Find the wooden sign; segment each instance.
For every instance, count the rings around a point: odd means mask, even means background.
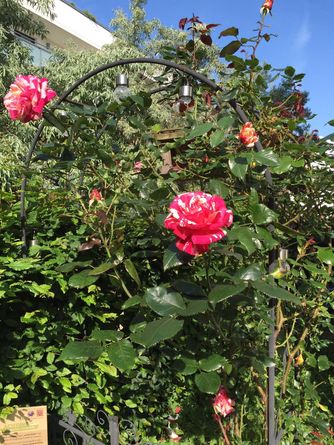
[[[32,407],[18,408],[12,415],[8,416],[6,420],[0,420],[0,443],[3,445],[48,445],[47,426],[47,410],[46,406],[39,406],[37,407]]]

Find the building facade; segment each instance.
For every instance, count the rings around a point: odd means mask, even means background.
[[[62,0],[54,0],[53,18],[39,11],[33,7],[24,0],[22,0],[22,5],[34,15],[36,19],[42,21],[48,33],[44,40],[39,37],[26,35],[19,30],[15,30],[16,37],[26,46],[30,49],[33,57],[34,63],[39,66],[43,66],[52,54],[52,50],[56,48],[65,48],[71,45],[75,46],[80,50],[95,51],[100,49],[103,45],[112,43],[114,39],[110,31],[81,12],[74,6]]]

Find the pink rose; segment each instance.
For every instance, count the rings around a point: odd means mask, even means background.
[[[102,196],[101,192],[97,189],[95,188],[91,190],[89,197],[89,206],[91,206],[94,202],[95,201],[101,201],[103,199]]]
[[[136,173],[140,173],[142,168],[143,168],[143,163],[141,161],[137,161],[134,163],[134,167],[133,171]]]
[[[15,120],[19,120],[24,123],[26,123],[32,120],[39,120],[42,116],[44,106],[52,99],[56,96],[56,92],[47,87],[48,79],[44,78],[41,79],[35,76],[30,75],[26,76],[20,75],[16,77],[16,78],[14,83],[10,86],[10,90],[4,98],[4,104],[8,111],[11,119]]]
[[[229,227],[233,221],[233,215],[231,210],[227,210],[225,202],[221,197],[201,192],[186,192],[175,197],[169,208],[170,212],[165,221],[165,228],[172,230],[177,237],[176,246],[178,249],[191,255],[198,255],[207,252],[210,244],[220,241],[226,235],[226,231],[222,228]]]
[[[256,142],[258,142],[259,139],[251,122],[246,122],[243,126],[238,136],[237,137],[240,141],[243,144],[248,148],[249,148],[253,147]]]
[[[233,407],[236,403],[230,398],[229,397],[227,391],[222,387],[221,387],[215,397],[213,403],[213,408],[216,414],[221,416],[223,417],[227,417],[230,413],[234,411]]]

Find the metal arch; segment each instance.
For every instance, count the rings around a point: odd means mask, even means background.
[[[154,64],[172,68],[189,75],[193,78],[208,86],[214,91],[223,91],[223,89],[210,79],[186,66],[175,63],[175,62],[163,59],[147,58],[139,58],[123,59],[103,65],[91,71],[79,79],[69,88],[63,94],[56,102],[51,109],[59,105],[68,98],[68,96],[82,84],[99,73],[115,67],[136,64]],[[280,438],[276,436],[275,413],[275,367],[268,368],[268,392],[267,419],[268,445],[278,445]],[[24,173],[22,180],[20,202],[20,213],[22,233],[23,249],[23,256],[26,256],[28,249],[26,227],[26,218],[25,195],[27,184],[27,177]],[[269,340],[269,357],[274,359],[275,347],[275,317],[274,300],[270,300],[270,317],[272,321],[271,332]],[[27,171],[36,146],[45,126],[45,122],[41,122],[36,132],[26,157],[24,166]],[[248,122],[247,116],[238,103],[234,100],[229,100],[228,103],[235,111],[242,123]],[[271,173],[268,168],[265,171],[265,177],[269,188],[273,185]],[[254,144],[257,151],[263,151],[262,143],[259,141]],[[275,258],[275,251],[269,252],[269,265]],[[271,197],[268,206],[273,209],[275,206],[274,198]]]
[[[68,96],[82,84],[99,73],[115,67],[136,64],[153,64],[160,65],[176,69],[191,76],[195,79],[208,86],[215,91],[223,91],[221,87],[205,76],[197,72],[186,66],[175,63],[175,62],[163,59],[147,58],[133,58],[129,59],[124,59],[106,64],[102,65],[94,70],[91,71],[79,79],[67,90],[60,97],[56,102],[52,108],[59,105],[68,98]],[[26,255],[28,248],[27,242],[26,223],[25,195],[27,184],[27,176],[24,174],[22,181],[20,203],[20,215],[22,232],[23,250],[23,254]],[[24,167],[26,171],[29,167],[33,153],[46,123],[42,122],[36,132],[29,150],[26,156]],[[246,123],[248,119],[246,115],[238,103],[234,100],[227,101],[235,111],[242,123]],[[266,173],[266,179],[269,185],[272,186],[272,178],[269,170],[267,168]],[[255,147],[260,152],[263,148],[260,142],[256,142]]]

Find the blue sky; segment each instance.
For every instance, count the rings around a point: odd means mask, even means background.
[[[275,0],[272,17],[267,17],[267,23],[270,27],[270,32],[279,35],[260,47],[258,57],[278,68],[292,65],[300,72],[307,73],[303,83],[303,89],[308,90],[310,94],[309,106],[317,115],[312,122],[312,128],[317,128],[322,136],[332,132],[329,126],[324,126],[327,121],[334,118],[334,38],[334,0]],[[189,17],[193,13],[201,18],[205,23],[219,23],[223,25],[214,33],[233,25],[239,28],[241,36],[249,37],[260,17],[259,12],[262,0],[148,0],[146,10],[148,19],[157,18],[167,26],[178,27],[178,20],[182,17]],[[77,6],[82,9],[87,9],[95,15],[100,22],[107,26],[114,14],[114,10],[118,8],[128,11],[129,0],[76,0]],[[227,37],[218,43],[222,45],[228,43]]]

